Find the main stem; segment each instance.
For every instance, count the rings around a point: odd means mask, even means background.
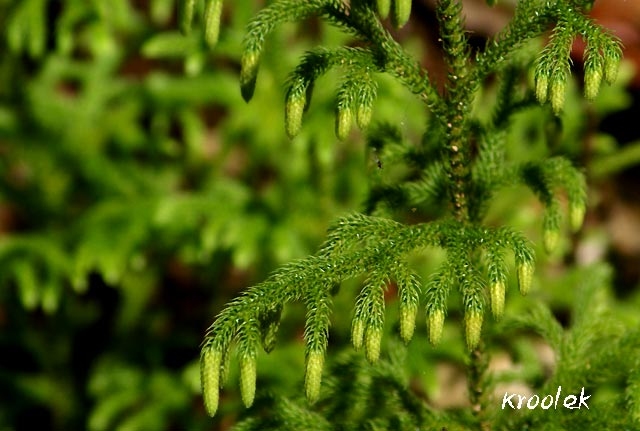
[[[467,119],[474,91],[469,66],[469,53],[462,15],[462,6],[457,0],[443,0],[438,3],[436,11],[440,27],[440,35],[442,40],[445,58],[449,71],[447,79],[445,100],[447,105],[446,122],[447,133],[445,150],[448,157],[448,176],[450,187],[449,192],[455,218],[463,223],[469,221],[468,199],[471,176],[470,167],[471,155],[468,134],[468,123]]]
[[[471,180],[471,153],[469,137],[468,118],[475,90],[475,81],[470,71],[470,61],[467,40],[465,34],[461,3],[457,0],[441,0],[436,8],[445,58],[449,71],[447,78],[445,99],[447,104],[446,123],[447,132],[445,146],[449,162],[447,171],[450,187],[449,191],[455,218],[461,222],[470,222],[469,195]],[[487,367],[487,359],[482,341],[471,353],[468,374],[469,399],[478,422],[479,431],[487,431],[491,429],[490,422],[486,420],[484,401],[485,375]]]
[[[470,400],[473,414],[477,420],[478,429],[481,431],[491,431],[491,424],[486,416],[486,396],[485,392],[487,387],[485,377],[488,365],[488,357],[485,351],[484,342],[481,340],[477,347],[470,353],[470,362],[467,375],[468,381],[469,400]]]

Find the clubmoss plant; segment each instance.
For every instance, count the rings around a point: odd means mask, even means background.
[[[282,310],[288,303],[301,302],[307,307],[304,334],[306,349],[305,395],[311,403],[319,398],[336,286],[352,278],[365,277],[353,309],[351,340],[355,350],[362,350],[370,363],[378,362],[385,322],[385,293],[391,283],[396,284],[399,300],[399,329],[402,340],[410,342],[420,310],[426,317],[429,342],[437,345],[441,337],[450,293],[457,290],[462,302],[464,334],[471,355],[470,398],[482,428],[487,426],[482,416],[482,325],[488,310],[496,320],[503,316],[510,263],[514,259],[520,293],[525,296],[531,288],[536,256],[528,238],[507,226],[491,226],[484,221],[490,204],[504,187],[519,183],[531,189],[544,207],[541,223],[544,249],[552,254],[562,233],[562,199],[566,195],[568,223],[573,231],[580,228],[586,207],[586,190],[584,174],[569,160],[559,156],[516,164],[507,157],[506,133],[515,114],[537,102],[550,105],[555,116],[562,113],[570,70],[570,47],[578,35],[586,41],[584,95],[593,100],[603,82],[612,83],[622,54],[619,41],[585,14],[592,2],[579,0],[520,0],[509,24],[476,53],[471,49],[459,0],[439,0],[435,8],[447,75],[442,92],[424,67],[403,49],[383,24],[388,15],[394,28],[403,26],[410,17],[411,1],[333,0],[279,0],[269,3],[248,25],[241,64],[240,86],[243,99],[250,101],[260,78],[259,65],[269,32],[283,23],[318,17],[347,32],[358,42],[352,46],[315,48],[306,53],[289,77],[285,93],[284,128],[292,139],[304,128],[304,118],[317,79],[335,67],[344,73],[336,93],[335,128],[337,139],[346,140],[354,123],[364,131],[370,146],[381,155],[379,166],[404,165],[406,174],[390,183],[373,183],[364,214],[356,213],[337,220],[317,254],[285,265],[260,284],[250,288],[224,308],[206,333],[201,352],[202,386],[207,413],[215,416],[219,402],[218,392],[227,371],[232,343],[239,358],[242,401],[249,407],[254,400],[259,350],[272,350]],[[396,125],[371,122],[375,116],[376,76],[388,73],[422,101],[429,116],[421,143],[407,141]],[[409,259],[416,253],[429,253],[433,249],[444,249],[447,258],[423,284]],[[206,0],[204,7],[204,34],[209,45],[214,46],[219,34],[222,0]],[[474,107],[490,76],[497,78],[498,94],[490,115],[480,115]],[[436,216],[410,222],[397,216],[398,208],[428,208],[447,208]],[[180,1],[180,27],[188,32],[194,14],[195,0]],[[534,70],[535,80],[524,95],[515,90],[530,70]],[[552,31],[542,51],[531,50],[529,42]]]

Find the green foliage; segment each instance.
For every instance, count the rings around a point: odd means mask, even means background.
[[[408,377],[402,372],[403,350],[399,345],[395,355],[375,365],[370,365],[359,356],[350,352],[343,354],[335,360],[329,372],[326,384],[318,401],[319,407],[317,411],[310,410],[303,400],[280,397],[265,397],[261,402],[265,411],[275,412],[273,414],[256,416],[245,420],[235,426],[233,430],[296,430],[303,429],[320,430],[343,429],[361,429],[376,430],[391,429],[408,430],[426,426],[433,427],[445,424],[442,417],[426,409],[419,399],[406,388]]]
[[[611,283],[611,270],[605,265],[594,265],[569,274],[562,282],[574,287],[574,300],[571,307],[571,324],[566,330],[557,322],[546,306],[536,303],[527,314],[504,323],[503,330],[508,332],[522,328],[534,331],[548,343],[556,354],[554,374],[538,381],[536,393],[546,394],[554,392],[559,386],[568,393],[579,393],[582,387],[591,393],[592,403],[597,403],[599,408],[606,409],[607,415],[577,414],[569,409],[555,409],[551,414],[537,415],[531,410],[522,410],[520,416],[508,418],[504,416],[500,418],[504,429],[520,429],[531,427],[542,429],[571,429],[581,426],[591,430],[601,427],[612,429],[631,429],[639,425],[634,414],[634,405],[629,393],[635,393],[633,376],[636,370],[640,335],[637,330],[628,330],[621,315],[614,316],[611,307],[611,293],[608,288]],[[600,397],[607,391],[607,385],[613,392],[606,398]],[[614,363],[619,365],[611,367]]]
[[[260,340],[260,332],[256,326],[266,310],[295,301],[304,301],[308,309],[305,330],[308,357],[324,353],[327,345],[330,306],[331,286],[362,274],[367,274],[367,280],[356,301],[351,338],[356,349],[364,344],[367,357],[372,363],[378,359],[384,316],[384,291],[391,279],[405,291],[402,280],[416,280],[407,265],[407,255],[428,247],[443,247],[447,252],[447,261],[428,285],[425,302],[430,323],[430,340],[438,341],[449,290],[459,286],[464,306],[467,346],[473,350],[479,343],[484,311],[485,276],[476,268],[483,253],[487,254],[492,307],[495,317],[502,315],[506,271],[503,256],[505,247],[514,253],[521,294],[529,292],[533,270],[533,251],[523,238],[505,229],[490,229],[481,225],[489,200],[498,189],[515,178],[533,190],[545,206],[543,220],[545,248],[551,253],[557,244],[560,227],[560,206],[556,191],[562,186],[567,192],[572,228],[580,228],[586,205],[585,177],[565,159],[559,157],[511,166],[505,156],[503,131],[509,124],[510,107],[516,103],[510,96],[520,70],[513,66],[502,76],[505,86],[496,105],[496,115],[487,124],[473,119],[471,108],[481,77],[489,72],[488,61],[495,71],[515,47],[540,34],[546,25],[556,21],[554,36],[537,60],[536,94],[541,101],[546,100],[547,90],[541,86],[553,75],[550,85],[553,111],[559,113],[564,100],[566,67],[556,65],[567,64],[569,44],[575,34],[587,32],[598,48],[588,50],[587,57],[602,53],[605,64],[619,57],[620,45],[585,17],[576,18],[567,4],[559,3],[537,20],[522,23],[522,15],[536,6],[534,1],[522,2],[513,21],[518,28],[509,27],[492,41],[473,66],[465,35],[461,4],[451,1],[440,1],[437,10],[444,55],[449,71],[446,93],[441,97],[425,72],[399,47],[373,14],[373,6],[367,2],[355,2],[349,6],[337,1],[298,2],[280,1],[268,6],[252,20],[245,38],[241,77],[242,94],[246,101],[253,96],[258,66],[266,35],[282,22],[318,15],[353,34],[366,44],[361,48],[317,49],[308,53],[290,78],[286,97],[285,120],[287,134],[293,138],[300,132],[303,113],[316,80],[331,67],[346,68],[346,79],[337,93],[336,132],[339,139],[347,138],[354,108],[369,110],[375,91],[367,90],[368,95],[363,98],[361,88],[372,88],[371,84],[359,85],[355,82],[371,82],[370,71],[391,73],[424,101],[434,117],[429,128],[440,129],[439,140],[431,143],[435,157],[426,158],[417,168],[427,172],[424,186],[413,188],[417,202],[431,199],[418,193],[434,192],[436,182],[446,186],[456,222],[445,220],[406,227],[383,218],[358,216],[341,220],[317,256],[287,266],[274,274],[269,280],[251,289],[225,309],[208,331],[202,352],[212,351],[215,355],[226,354],[232,341],[237,340],[240,357],[254,357]],[[416,295],[402,295],[404,338],[410,338],[407,320],[417,307]],[[394,10],[395,22],[406,21],[406,4],[397,1]],[[478,156],[472,158],[470,133],[481,141]],[[386,15],[386,4],[381,12]]]
[[[194,360],[200,333],[211,309],[234,294],[234,286],[212,286],[210,280],[251,280],[264,274],[265,269],[304,255],[316,247],[329,219],[354,205],[366,181],[359,169],[361,158],[354,150],[334,155],[321,135],[301,136],[298,147],[291,149],[282,130],[274,126],[273,95],[255,99],[249,111],[235,88],[235,66],[240,64],[241,38],[223,37],[216,46],[227,54],[210,59],[203,32],[193,31],[187,38],[175,31],[172,0],[154,0],[144,10],[127,1],[89,3],[77,0],[65,2],[0,2],[2,56],[0,62],[0,329],[1,372],[0,429],[34,429],[127,429],[130,418],[138,429],[180,428],[208,429],[202,410],[190,408],[200,392]],[[93,391],[89,380],[134,369],[140,386],[114,385],[108,390]],[[162,402],[155,380],[176,393],[174,401]],[[262,76],[278,76],[279,59],[274,56]],[[251,9],[250,1],[233,7],[235,17]],[[112,367],[92,367],[106,355],[114,360]],[[205,17],[196,6],[194,21]],[[240,29],[246,21],[229,21]]]
[[[571,324],[564,329],[546,305],[537,301],[527,305],[528,310],[521,315],[507,318],[491,329],[486,341],[501,350],[507,350],[518,364],[517,371],[498,372],[485,388],[490,394],[491,402],[486,405],[485,415],[491,419],[493,430],[530,429],[574,429],[577,425],[590,429],[633,429],[637,424],[635,397],[637,381],[636,371],[640,336],[637,330],[626,330],[625,315],[613,316],[612,311],[612,297],[609,289],[611,270],[605,265],[600,264],[573,271],[556,282],[570,288],[574,299],[570,310]],[[368,363],[357,353],[343,352],[329,365],[320,398],[312,408],[297,395],[267,394],[258,399],[250,417],[238,423],[233,430],[360,429],[380,430],[389,429],[439,429],[466,430],[475,426],[475,419],[464,410],[438,411],[425,404],[409,388],[409,378],[406,372],[407,350],[395,339],[390,344],[387,355],[374,365]],[[589,410],[552,409],[542,412],[525,408],[505,411],[501,408],[504,394],[497,386],[515,382],[524,384],[537,394],[556,394],[559,386],[564,394],[579,394],[584,387],[590,396],[588,400]],[[549,374],[538,364],[533,347],[542,340],[557,354],[553,372]],[[429,361],[458,360],[455,355],[442,350]],[[606,413],[592,414],[598,409],[606,409]],[[620,367],[610,367],[611,362]]]
[[[244,46],[240,83],[243,97],[248,101],[253,97],[266,36],[281,23],[319,16],[356,37],[363,44],[357,48],[317,48],[307,53],[289,79],[285,100],[285,127],[290,139],[298,135],[317,79],[333,67],[345,69],[345,77],[336,97],[336,136],[343,141],[349,134],[354,110],[369,110],[376,95],[370,72],[391,74],[424,102],[431,116],[422,146],[410,148],[398,139],[390,152],[396,164],[406,163],[413,173],[402,178],[368,208],[378,216],[353,215],[338,222],[317,255],[282,267],[264,282],[254,286],[226,307],[208,330],[202,349],[204,357],[226,355],[235,340],[243,370],[249,357],[251,373],[240,374],[244,404],[251,404],[255,383],[247,380],[255,377],[255,357],[264,329],[259,324],[272,309],[282,309],[287,303],[302,301],[307,309],[304,335],[307,361],[306,394],[312,404],[318,397],[323,356],[327,350],[333,288],[351,278],[367,275],[354,307],[351,335],[352,344],[357,351],[364,346],[367,359],[373,364],[379,359],[385,316],[385,291],[391,283],[397,284],[400,297],[400,334],[406,342],[411,338],[421,294],[417,275],[410,267],[407,257],[432,246],[443,248],[448,257],[427,283],[423,301],[426,306],[430,340],[436,345],[440,339],[450,290],[457,287],[462,301],[467,346],[472,352],[480,343],[487,283],[494,317],[503,315],[507,267],[504,261],[505,250],[514,253],[520,293],[527,294],[532,284],[534,253],[524,237],[506,228],[490,228],[482,223],[491,199],[499,189],[516,181],[531,188],[545,208],[542,219],[545,249],[552,254],[559,240],[561,213],[558,189],[563,188],[567,196],[570,225],[574,231],[580,229],[586,206],[585,176],[565,158],[555,157],[512,164],[505,154],[505,136],[513,115],[532,99],[529,95],[514,97],[514,90],[530,63],[535,61],[536,78],[535,95],[542,104],[549,98],[554,114],[559,115],[564,104],[569,68],[569,50],[574,36],[584,34],[588,45],[585,55],[585,94],[590,100],[596,96],[602,79],[611,84],[621,51],[619,42],[582,14],[578,5],[560,1],[541,5],[536,1],[521,1],[511,24],[488,44],[472,63],[460,2],[445,0],[438,2],[436,9],[445,62],[449,70],[444,94],[439,94],[427,73],[394,40],[373,14],[376,10],[383,19],[389,12],[389,3],[324,1],[294,2],[283,0],[267,5],[249,24]],[[410,225],[392,221],[380,201],[387,200],[387,208],[405,202],[407,193],[417,203],[449,199],[451,217]],[[502,86],[492,115],[487,122],[477,118],[471,107],[485,77],[497,71]],[[514,61],[514,50],[543,33],[550,24],[555,26],[549,42],[540,54],[532,53],[527,62]],[[395,1],[391,20],[398,26],[408,21],[410,2]],[[382,128],[370,134],[371,145],[378,152],[386,145]],[[216,378],[203,380],[203,389],[208,399],[217,399]],[[214,414],[218,405],[209,405],[209,413]],[[475,152],[471,146],[476,139],[480,144]],[[280,314],[272,322],[278,326]],[[421,150],[425,157],[415,157]]]

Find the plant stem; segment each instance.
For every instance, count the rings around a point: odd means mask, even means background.
[[[351,15],[335,12],[335,16],[342,24],[351,29],[362,38],[370,43],[370,47],[378,58],[381,68],[396,78],[410,91],[421,99],[436,116],[442,119],[446,114],[446,106],[435,86],[431,81],[426,70],[421,67],[418,61],[406,52],[384,27],[371,9],[367,7],[363,8],[357,3],[353,3]]]
[[[454,216],[458,221],[465,222],[469,220],[468,207],[468,191],[471,179],[470,170],[470,163],[471,159],[468,136],[468,116],[472,99],[475,92],[469,69],[469,53],[462,15],[462,7],[458,0],[441,0],[436,8],[437,16],[440,26],[440,33],[443,45],[445,59],[449,70],[446,87],[447,115],[446,127],[447,131],[446,149],[449,161],[448,174],[450,181],[450,198],[453,205]]]
[[[477,347],[470,352],[470,363],[468,369],[468,385],[469,399],[471,403],[473,415],[477,420],[479,430],[484,431],[491,431],[491,424],[489,420],[486,416],[486,384],[485,377],[488,366],[488,356],[484,350],[484,342],[481,340]]]

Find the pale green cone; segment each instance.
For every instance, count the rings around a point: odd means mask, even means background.
[[[598,94],[603,76],[602,69],[599,65],[591,65],[587,64],[585,67],[584,80],[584,95],[587,100],[594,100]]]
[[[222,0],[207,0],[205,7],[204,21],[205,23],[205,41],[209,47],[214,47],[217,43],[219,37],[221,13],[222,11]]]
[[[478,344],[480,340],[482,326],[483,320],[483,316],[481,312],[474,310],[470,310],[465,313],[465,331],[467,346],[469,350],[473,350]]]
[[[367,359],[371,363],[376,363],[380,355],[382,335],[382,330],[379,328],[371,327],[371,326],[366,329],[365,334],[365,355]]]
[[[320,351],[313,351],[308,354],[306,366],[305,383],[305,391],[307,399],[311,404],[319,398],[321,383],[324,360],[324,354]]]
[[[376,0],[376,6],[378,14],[380,18],[385,19],[388,17],[391,7],[391,0]]]
[[[285,129],[288,136],[291,139],[298,135],[302,127],[302,118],[304,111],[306,100],[305,92],[290,92],[287,98],[285,106]]]
[[[544,229],[543,236],[543,245],[546,253],[549,254],[553,253],[556,249],[559,241],[560,233],[558,229],[554,228]]]
[[[541,74],[535,78],[535,91],[536,99],[541,103],[546,103],[548,96],[548,78],[545,74]]]
[[[341,108],[343,109],[338,109],[336,114],[335,133],[339,140],[343,140],[347,138],[351,129],[353,116],[350,108],[346,107]]]
[[[392,21],[394,27],[399,28],[403,27],[408,21],[410,17],[411,12],[412,0],[393,0]]]
[[[444,311],[440,309],[436,309],[429,312],[428,317],[428,322],[427,322],[429,334],[429,339],[430,343],[434,346],[438,345],[441,339],[443,330],[444,320]]]
[[[364,321],[355,317],[352,323],[351,338],[352,344],[355,350],[358,351],[362,348],[364,340],[365,326]]]
[[[564,106],[566,89],[566,83],[563,77],[559,77],[553,80],[552,80],[549,92],[550,101],[552,109],[555,115],[559,115],[561,113]]]
[[[581,228],[583,224],[586,211],[586,208],[583,202],[570,202],[569,207],[569,216],[570,226],[573,232],[577,232]]]
[[[201,381],[204,404],[208,415],[212,417],[216,414],[219,402],[220,372],[222,357],[222,353],[211,348],[206,348],[203,353],[200,361]]]
[[[363,130],[367,128],[371,120],[372,116],[372,107],[367,104],[363,103],[359,105],[356,111],[356,123],[361,130]]]
[[[181,32],[186,35],[186,34],[190,33],[194,12],[196,0],[179,0],[178,5],[178,13],[179,27]]]
[[[493,315],[496,319],[500,319],[502,317],[504,310],[506,287],[504,281],[498,280],[491,284],[490,289],[491,310]]]
[[[415,328],[416,323],[417,307],[413,305],[406,305],[402,304],[400,307],[400,334],[402,339],[406,344],[410,341],[413,335]]]
[[[522,295],[526,295],[529,291],[531,287],[533,278],[533,274],[534,268],[532,263],[528,261],[525,261],[518,264],[516,268],[519,289]]]
[[[605,53],[604,61],[603,78],[607,84],[612,84],[616,81],[618,73],[619,68],[620,58],[617,54],[612,54],[606,55]]]
[[[245,51],[242,56],[241,61],[240,83],[241,89],[241,95],[246,102],[250,101],[253,95],[255,88],[259,66],[260,55],[260,51]]]
[[[243,402],[246,407],[250,407],[253,403],[255,397],[256,383],[256,359],[252,356],[246,356],[241,358],[240,363],[240,381],[241,397]]]

